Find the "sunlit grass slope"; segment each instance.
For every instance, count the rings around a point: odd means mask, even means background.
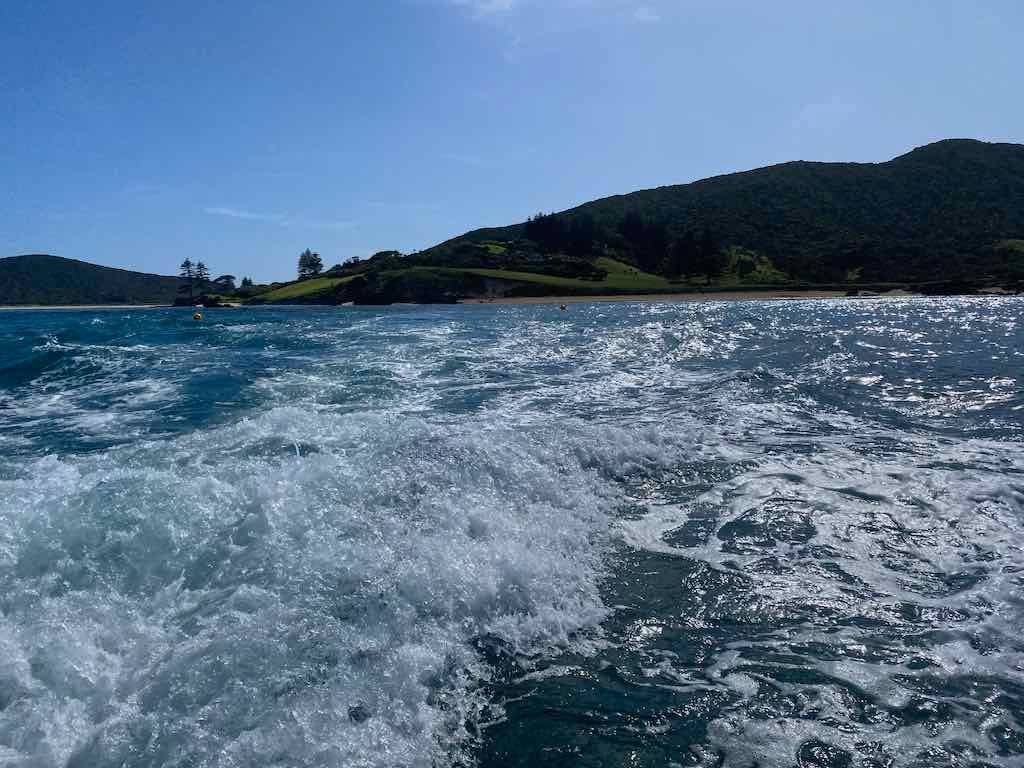
[[[599,257],[594,264],[608,272],[604,280],[589,280],[513,270],[478,268],[449,268],[445,271],[459,271],[480,276],[589,292],[611,291],[616,292],[672,290],[679,287],[663,277],[645,272],[620,261],[605,257]]]
[[[288,284],[281,287],[261,294],[257,297],[260,302],[285,302],[293,300],[310,298],[315,295],[329,291],[338,285],[350,281],[353,276],[343,277],[324,277],[309,279]]]

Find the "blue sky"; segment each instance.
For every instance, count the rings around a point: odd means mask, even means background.
[[[0,11],[0,255],[44,251],[125,268],[173,274],[184,256],[204,260],[214,270],[266,280],[291,278],[301,249],[319,250],[327,264],[385,249],[415,250],[479,226],[510,224],[540,210],[560,210],[590,199],[793,159],[881,161],[941,137],[1024,142],[1024,69],[1019,52],[1024,5],[1016,0],[893,0],[835,3],[810,0],[310,0],[293,4],[264,0],[145,2],[134,0],[3,0]]]

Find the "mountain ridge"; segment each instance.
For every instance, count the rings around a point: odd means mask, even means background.
[[[745,247],[763,254],[797,279],[840,280],[852,269],[860,268],[865,279],[917,280],[933,275],[936,267],[956,278],[972,272],[979,255],[992,262],[985,250],[998,241],[1024,237],[1024,145],[968,139],[946,139],[919,147],[881,163],[841,163],[794,161],[694,181],[605,197],[565,210],[563,216],[591,215],[608,228],[633,208],[676,229],[688,226],[709,227],[724,245]],[[475,230],[448,241],[500,239],[522,233],[523,223],[510,226]]]
[[[448,301],[471,296],[532,295],[570,290],[590,294],[658,290],[683,292],[713,285],[735,287],[831,285],[851,290],[898,284],[998,285],[1018,290],[1024,285],[1024,144],[949,138],[921,146],[883,162],[863,163],[798,160],[604,197],[523,222],[475,229],[408,256],[390,250],[328,269],[323,280],[277,284],[238,298],[271,303],[388,303],[392,301]],[[172,303],[180,283],[177,278],[119,270],[55,256],[30,255],[0,259],[0,304],[55,303]],[[36,270],[14,269],[20,257],[50,267]]]
[[[173,302],[181,283],[179,278],[99,265],[84,261],[50,254],[22,254],[0,258],[0,305],[80,305],[129,304],[168,304]]]

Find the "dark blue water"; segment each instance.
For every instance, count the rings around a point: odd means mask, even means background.
[[[883,300],[572,305],[564,314],[549,306],[211,310],[201,323],[176,310],[0,312],[0,766],[33,766],[1021,766],[1024,762],[1024,303],[1021,299]]]

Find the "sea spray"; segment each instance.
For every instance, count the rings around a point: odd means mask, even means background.
[[[56,765],[174,764],[183,761],[225,765],[284,760],[299,764],[429,765],[458,757],[487,705],[474,692],[490,675],[477,647],[482,639],[514,655],[570,647],[577,632],[593,631],[607,612],[597,591],[608,516],[619,496],[602,474],[619,474],[658,449],[647,440],[618,430],[614,465],[594,468],[596,454],[610,449],[603,433],[589,449],[584,425],[563,424],[557,429],[512,430],[481,418],[440,426],[418,419],[395,421],[379,415],[334,416],[294,407],[276,408],[222,428],[83,456],[39,459],[0,487],[4,550],[2,571],[8,705],[0,715],[0,736],[24,758]],[[267,450],[268,438],[283,446],[305,445],[302,457],[287,449]]]
[[[1021,299],[578,304],[568,314],[549,307],[266,308],[213,314],[201,325],[172,310],[106,313],[8,312],[0,326],[0,764],[16,766],[353,765],[357,766],[594,764],[776,766],[1017,764],[1024,753],[1024,613],[1020,606],[1024,459]]]

